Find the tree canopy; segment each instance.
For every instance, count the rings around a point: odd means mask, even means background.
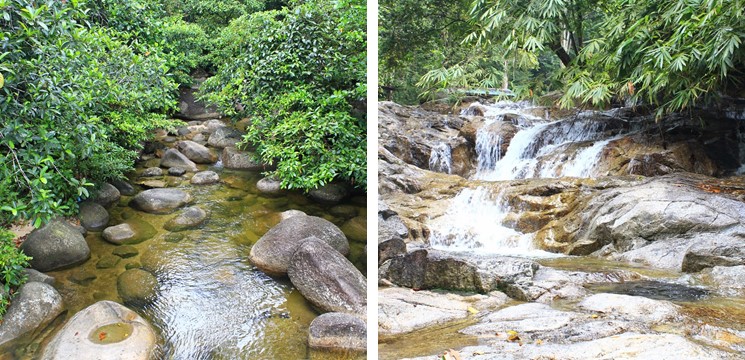
[[[456,48],[469,59],[467,71],[473,79],[468,81],[456,81],[466,69],[443,62],[439,64],[425,61],[423,69],[418,72],[420,91],[431,92],[429,87],[468,86],[488,85],[485,81],[500,66],[473,60],[493,58],[496,50],[505,60],[514,59],[512,69],[502,66],[502,70],[517,72],[517,76],[512,76],[512,86],[531,90],[517,92],[525,96],[559,90],[563,95],[559,104],[565,107],[582,105],[605,106],[620,99],[655,106],[659,115],[713,102],[723,94],[740,92],[742,88],[744,52],[740,46],[745,36],[743,0],[610,0],[598,1],[576,0],[475,0],[466,5],[461,4],[453,13],[468,13],[468,29]],[[390,24],[382,19],[381,59],[395,53],[387,43],[396,43],[401,31],[428,34],[431,27],[418,25],[420,20],[408,20],[408,25]],[[448,32],[463,34],[464,25],[456,27],[447,27],[419,42],[426,50],[413,46],[411,54],[421,51],[446,51],[440,39]],[[402,65],[380,62],[383,74],[397,73]],[[382,13],[393,12],[406,5],[381,2]],[[427,1],[428,5],[437,6],[437,1]]]

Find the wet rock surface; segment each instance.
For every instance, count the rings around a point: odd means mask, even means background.
[[[0,353],[12,350],[21,338],[42,330],[49,323],[63,312],[64,306],[62,297],[52,286],[46,283],[32,281],[27,283],[20,288],[0,323]]]
[[[27,255],[32,257],[30,263],[31,267],[39,271],[45,272],[72,266],[79,264],[87,260],[90,256],[90,249],[80,232],[67,223],[61,220],[55,220],[40,228],[30,233],[27,238],[21,246],[21,250]]]

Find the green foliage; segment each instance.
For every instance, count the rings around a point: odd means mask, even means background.
[[[26,277],[23,269],[28,266],[28,262],[31,258],[23,254],[14,244],[14,234],[4,229],[0,228],[0,287],[0,319],[1,321],[10,303],[10,297],[11,291],[16,289],[26,282]]]
[[[215,33],[223,27],[227,26],[231,20],[265,9],[265,3],[261,0],[180,0],[176,1],[172,0],[165,0],[165,4],[167,11],[171,14],[178,14],[183,16],[183,20],[197,25],[209,34]]]
[[[157,54],[143,53],[119,39],[121,33],[112,29],[88,26],[87,3],[75,1],[0,0],[0,73],[4,74],[5,84],[0,90],[0,113],[3,117],[0,129],[0,224],[20,218],[31,219],[36,227],[59,214],[72,214],[77,210],[76,199],[87,197],[92,177],[98,181],[118,177],[131,168],[135,150],[154,127],[167,126],[162,115],[152,115],[174,110],[176,85],[170,78],[165,60]]]
[[[245,140],[255,146],[258,155],[267,163],[276,162],[277,170],[272,173],[281,180],[284,188],[312,189],[336,179],[344,179],[364,188],[366,180],[366,155],[364,101],[366,89],[365,4],[362,0],[340,1],[317,0],[276,11],[260,12],[238,18],[221,32],[217,55],[230,60],[219,67],[216,75],[203,84],[204,97],[229,115],[251,117],[252,123],[247,130]]]

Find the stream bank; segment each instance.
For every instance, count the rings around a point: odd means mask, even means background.
[[[738,175],[743,162],[743,123],[719,114],[700,114],[695,118],[675,117],[659,124],[642,111],[630,109],[562,114],[526,103],[466,104],[459,114],[443,114],[382,101],[379,105],[379,266],[379,351],[383,359],[420,357],[428,360],[453,348],[463,359],[578,358],[674,358],[663,349],[673,347],[680,349],[675,358],[737,359],[745,348],[745,325],[742,280],[745,258],[742,241],[745,237],[745,177]]]
[[[36,256],[34,267],[44,269],[43,278],[32,278],[25,288],[35,292],[31,302],[18,301],[17,309],[42,299],[39,319],[29,318],[27,308],[9,311],[4,329],[20,324],[26,326],[9,339],[0,338],[0,359],[64,358],[70,352],[58,344],[69,344],[58,339],[90,332],[90,344],[112,344],[122,349],[123,358],[157,358],[172,359],[325,358],[354,359],[366,357],[359,350],[359,334],[343,337],[357,345],[356,351],[327,349],[328,333],[313,330],[312,324],[324,311],[313,304],[285,277],[270,277],[249,262],[250,250],[264,234],[291,216],[320,218],[349,242],[349,256],[357,272],[365,272],[366,194],[345,187],[342,196],[320,199],[297,192],[265,188],[261,172],[270,167],[255,162],[249,153],[235,148],[242,132],[218,119],[191,120],[175,133],[160,133],[153,142],[147,143],[130,181],[104,185],[96,200],[81,205],[80,226],[57,221],[53,227],[65,233],[60,243],[80,249],[50,257]],[[84,312],[114,328],[88,327]],[[51,258],[69,258],[69,262],[45,265]],[[104,320],[102,313],[113,314]]]

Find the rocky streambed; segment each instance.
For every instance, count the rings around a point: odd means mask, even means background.
[[[509,359],[621,359],[740,359],[745,349],[745,277],[745,177],[736,174],[745,158],[741,122],[714,114],[703,114],[695,120],[678,118],[656,125],[646,114],[629,109],[556,115],[552,109],[512,103],[466,105],[458,115],[380,102],[379,193],[379,349],[382,359],[416,358]]]
[[[242,133],[221,120],[209,119],[190,122],[174,134],[163,133],[145,147],[135,173],[126,181],[103,185],[95,199],[82,203],[78,226],[61,218],[30,234],[22,247],[33,259],[28,283],[22,287],[0,326],[0,359],[32,359],[98,358],[104,353],[107,359],[146,359],[365,358],[365,288],[356,287],[344,293],[332,287],[337,276],[353,279],[364,286],[366,225],[366,196],[342,184],[333,184],[307,195],[280,190],[277,181],[260,175],[269,165],[256,163],[249,152],[235,148]],[[257,243],[283,253],[282,266],[292,268],[290,275],[261,270],[265,253],[251,254]],[[328,232],[344,249],[340,250],[326,246]],[[347,297],[327,298],[326,293],[342,293]]]

